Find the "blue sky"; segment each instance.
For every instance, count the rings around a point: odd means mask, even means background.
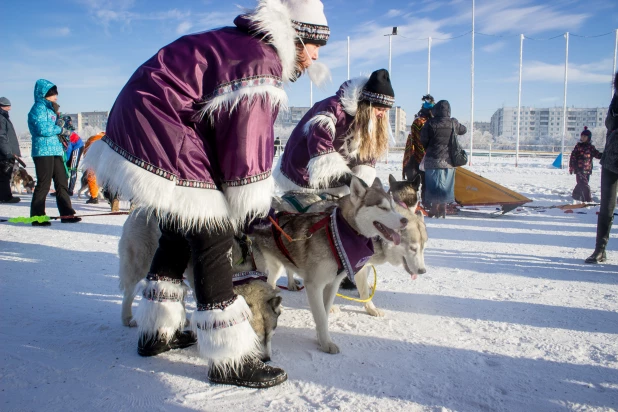
[[[231,24],[239,6],[252,7],[254,0],[219,1],[189,0],[172,2],[160,0],[59,0],[53,1],[24,0],[4,2],[0,19],[3,35],[0,50],[2,57],[2,75],[0,79],[0,95],[8,97],[13,105],[11,117],[19,133],[27,130],[26,116],[32,104],[33,83],[39,78],[45,78],[59,85],[61,110],[65,112],[109,110],[117,94],[136,68],[160,48],[184,34]],[[397,102],[411,116],[420,108],[420,98],[427,90],[427,40],[415,40],[433,37],[432,54],[431,93],[437,98],[451,101],[454,116],[464,121],[470,118],[470,34],[451,40],[439,40],[463,34],[471,29],[471,0],[422,1],[370,0],[323,0],[332,35],[328,45],[321,50],[321,59],[332,68],[333,84],[324,91],[314,90],[314,101],[332,95],[347,76],[346,55],[346,36],[351,38],[351,77],[388,66],[388,37],[392,26],[398,26],[400,35],[393,38],[392,78]],[[519,50],[519,33],[538,39],[553,37],[567,31],[580,35],[595,35],[614,31],[618,26],[618,3],[604,0],[574,0],[548,1],[476,0],[476,31],[492,36],[476,35],[476,64],[475,120],[487,121],[498,107],[516,105]],[[569,55],[569,76],[568,105],[588,107],[607,106],[609,102],[614,43],[614,34],[596,38],[571,37]],[[563,87],[564,39],[560,37],[552,40],[526,40],[524,44],[524,79],[522,104],[540,107],[562,105]],[[288,89],[291,106],[309,105],[309,83],[305,77]]]

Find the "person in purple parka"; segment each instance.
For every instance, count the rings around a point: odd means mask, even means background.
[[[305,115],[293,131],[274,171],[274,176],[278,186],[285,191],[328,193],[335,195],[344,195],[349,193],[349,185],[352,175],[359,177],[368,185],[372,184],[376,175],[374,166],[377,160],[384,155],[387,149],[390,129],[388,111],[394,105],[394,93],[387,70],[381,69],[372,73],[370,77],[362,77],[346,81],[335,95],[316,103]]]
[[[200,355],[209,362],[208,377],[211,382],[261,388],[278,385],[287,379],[285,371],[260,361],[260,344],[249,322],[251,311],[242,296],[235,295],[233,290],[231,253],[235,232],[243,229],[247,223],[268,215],[274,187],[271,171],[274,153],[274,123],[280,108],[288,103],[284,85],[296,80],[305,70],[314,81],[327,70],[317,62],[319,50],[328,41],[329,31],[321,0],[258,0],[256,8],[235,18],[234,26],[184,36],[166,46],[137,69],[119,94],[110,113],[105,137],[91,145],[84,167],[93,169],[103,186],[136,204],[139,208],[155,212],[162,232],[149,272],[143,282],[143,296],[135,316],[139,329],[138,353],[143,356],[153,356],[171,349],[188,347],[197,341]],[[185,320],[183,274],[191,258],[194,266],[196,310],[191,317],[192,331],[183,331]]]

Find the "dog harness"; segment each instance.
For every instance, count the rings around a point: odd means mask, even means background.
[[[374,253],[373,243],[371,239],[364,236],[355,231],[347,222],[343,217],[340,209],[337,207],[330,213],[319,213],[325,217],[318,221],[310,228],[306,237],[302,239],[294,239],[293,241],[307,240],[315,233],[323,229],[326,231],[329,246],[338,266],[337,274],[346,271],[348,277],[354,284],[354,276],[370,259]],[[277,246],[282,253],[293,265],[298,267],[291,255],[284,242],[281,231],[273,225],[272,231],[275,242]],[[282,212],[276,215],[277,226],[281,217],[295,215],[290,213]],[[282,231],[287,223],[280,225]]]

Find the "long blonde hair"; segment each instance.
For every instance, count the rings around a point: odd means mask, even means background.
[[[357,113],[351,127],[353,134],[353,142],[359,147],[358,152],[358,156],[359,160],[364,161],[381,158],[387,151],[389,135],[388,131],[389,123],[388,114],[378,119],[372,107],[369,102],[361,101],[358,105]],[[369,126],[372,123],[371,131]]]

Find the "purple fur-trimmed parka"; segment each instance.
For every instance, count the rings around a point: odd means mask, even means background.
[[[361,93],[368,80],[368,76],[345,81],[335,95],[316,103],[305,115],[293,131],[277,164],[273,173],[277,185],[284,191],[323,192],[339,195],[347,194],[350,189],[332,182],[346,173],[351,173],[364,180],[368,185],[372,184],[376,176],[375,163],[377,159],[361,162],[358,158],[358,143],[353,140],[353,133],[350,129],[356,114]]]
[[[274,123],[280,108],[287,106],[287,96],[283,87],[295,74],[296,51],[295,42],[296,34],[287,9],[280,0],[260,0],[255,11],[236,17],[234,26],[184,36],[164,47],[138,68],[121,91],[111,111],[105,137],[92,145],[85,159],[85,167],[94,169],[101,184],[142,208],[156,211],[160,217],[173,219],[185,228],[236,225],[249,218],[269,213],[274,184],[271,171],[273,161]]]

